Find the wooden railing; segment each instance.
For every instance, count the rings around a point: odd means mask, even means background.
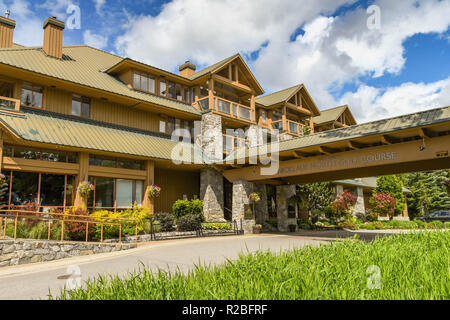
[[[46,213],[29,211],[13,210],[0,210],[0,239],[7,239],[7,226],[10,222],[14,224],[14,229],[12,237],[15,241],[17,238],[17,234],[18,222],[28,220],[46,222],[47,224],[47,240],[51,240],[51,230],[53,224],[60,222],[61,226],[60,240],[64,242],[65,225],[71,223],[84,224],[86,225],[85,234],[85,242],[88,242],[89,238],[89,227],[92,225],[101,225],[100,243],[104,241],[103,234],[103,230],[104,226],[115,226],[119,227],[119,242],[122,242],[122,225],[134,225],[136,238],[137,240],[138,230],[138,222],[134,219],[101,217],[97,217],[59,213]]]
[[[204,111],[208,110],[212,110],[216,113],[224,115],[235,119],[247,121],[254,122],[254,116],[251,108],[247,106],[222,98],[218,97],[214,97],[213,102],[213,106],[210,106],[209,97],[205,97],[197,100],[196,104],[199,109]]]
[[[7,97],[0,96],[0,108],[9,109],[17,111],[20,111],[20,100]]]
[[[223,134],[223,143],[224,151],[225,153],[229,153],[240,148],[247,146],[247,144],[248,140],[244,138],[240,137],[233,136],[225,134]]]
[[[282,130],[290,134],[298,136],[303,136],[303,124],[290,120],[286,120],[286,125],[283,124],[283,120],[279,120],[277,121],[273,121],[272,124],[273,129]]]

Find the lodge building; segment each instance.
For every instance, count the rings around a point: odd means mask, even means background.
[[[205,203],[205,215],[209,221],[230,220],[235,217],[234,207],[245,187],[234,185],[226,180],[214,164],[203,162],[177,164],[173,162],[173,150],[182,143],[184,148],[213,160],[222,160],[237,149],[267,144],[273,139],[285,140],[357,124],[347,105],[321,112],[303,84],[264,96],[264,91],[241,56],[237,54],[199,71],[190,61],[180,66],[178,75],[128,58],[124,58],[84,45],[63,46],[64,23],[54,18],[49,18],[43,23],[44,43],[39,47],[25,47],[13,42],[15,21],[0,16],[0,166],[7,179],[0,192],[1,208],[21,208],[45,212],[53,208],[66,208],[77,203],[77,186],[84,181],[91,181],[97,187],[88,200],[87,208],[114,210],[130,207],[134,204],[149,206],[153,212],[169,212],[177,199],[200,197]],[[258,204],[256,222],[261,222],[275,209],[265,200]],[[252,187],[267,199],[269,193],[274,195],[284,192],[282,188],[256,184]],[[147,201],[146,190],[152,184],[162,187],[161,196],[153,201]],[[276,138],[271,135],[273,128],[281,132]],[[187,153],[184,160],[192,160],[191,154]]]

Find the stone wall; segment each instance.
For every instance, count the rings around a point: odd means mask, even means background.
[[[354,215],[363,214],[365,214],[365,209],[364,196],[364,192],[362,187],[357,187],[357,201],[355,205],[354,211]]]
[[[246,205],[250,205],[249,197],[253,190],[254,184],[247,181],[237,181],[233,183],[233,194],[232,217],[233,221],[237,221],[239,227],[242,220],[242,226],[245,233],[253,233],[253,228],[256,224],[255,219],[245,219],[245,209]]]
[[[280,186],[277,186],[277,215],[278,227],[279,231],[285,232],[289,231],[289,225],[293,225],[297,226],[297,219],[288,219],[288,213],[289,199],[296,194],[296,185],[284,185]]]
[[[112,252],[133,249],[131,248],[136,248],[137,244],[119,244],[97,243],[80,243],[66,242],[48,241],[26,240],[7,240],[5,241],[0,241],[0,267],[12,266],[33,263],[43,262],[63,259],[66,258]]]
[[[204,161],[207,163],[217,160],[223,160],[223,144],[222,121],[221,116],[215,114],[207,113],[202,116],[201,133],[201,148],[203,152],[204,156]]]

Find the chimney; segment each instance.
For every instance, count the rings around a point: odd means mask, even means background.
[[[9,17],[10,13],[8,9],[5,13],[5,17],[0,16],[0,48],[11,48],[13,45],[13,36],[16,23],[14,20],[9,19]]]
[[[194,74],[196,70],[196,66],[188,61],[186,61],[185,64],[184,64],[179,67],[180,75],[180,76],[188,78],[189,77]]]
[[[44,30],[44,40],[43,49],[46,54],[55,58],[62,59],[63,37],[63,31],[65,27],[64,22],[57,20],[56,17],[50,17],[45,21],[43,26]]]

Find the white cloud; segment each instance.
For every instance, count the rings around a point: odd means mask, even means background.
[[[96,12],[99,14],[101,14],[101,11],[106,2],[106,0],[93,0],[95,4]]]
[[[107,47],[108,43],[108,37],[97,34],[94,33],[89,30],[86,30],[83,35],[84,42],[85,44],[99,49],[103,49]]]
[[[69,6],[73,4],[77,6],[78,1],[68,0],[47,0],[42,4],[37,6],[46,9],[51,15],[57,17],[57,19],[61,20],[65,20],[67,16],[67,10]]]
[[[364,85],[361,85],[355,93],[347,93],[340,99],[340,104],[350,104],[353,113],[359,122],[367,122],[389,117],[416,112],[422,111],[433,108],[450,105],[450,77],[447,79],[427,84],[421,83],[405,83],[397,87],[392,87],[385,89],[380,89]]]

